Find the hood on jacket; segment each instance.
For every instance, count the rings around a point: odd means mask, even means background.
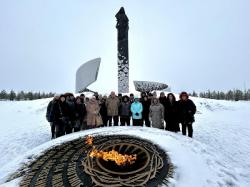
[[[153,98],[151,102],[152,105],[158,105],[159,103],[159,99],[157,98]],[[155,104],[154,101],[157,101]]]
[[[179,96],[179,100],[180,99],[184,96],[186,96],[188,100],[189,96],[187,92],[181,92]]]

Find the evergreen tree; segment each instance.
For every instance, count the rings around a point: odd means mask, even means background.
[[[194,97],[198,97],[198,94],[194,91],[193,90],[192,96]]]
[[[234,100],[234,94],[232,90],[229,90],[226,94],[226,100]]]
[[[213,99],[217,99],[217,94],[214,90],[211,94],[211,98]]]
[[[21,91],[17,93],[16,94],[14,90],[9,91],[11,92],[9,93],[4,90],[3,89],[0,93],[0,100],[18,100],[16,101],[23,100],[30,100],[46,98],[54,97],[54,93],[50,92],[51,93],[31,92],[27,92]]]
[[[209,89],[207,93],[207,98],[212,98],[211,95],[211,93]]]
[[[223,100],[225,100],[226,96],[225,98],[225,93],[224,92],[220,92],[219,94],[219,98]]]
[[[235,94],[234,92],[235,97],[235,101],[243,100],[243,92],[240,90],[235,90]]]
[[[205,92],[200,92],[199,95],[202,98],[207,98],[221,100],[236,100],[234,101],[243,100],[250,100],[250,89],[243,91],[238,89],[236,90],[230,90],[226,92],[218,91],[212,91],[212,92],[209,90]]]
[[[1,100],[5,100],[8,99],[8,92],[7,94],[6,90],[2,90],[0,93],[0,98]]]
[[[250,100],[250,89],[248,89],[246,93],[246,96],[247,100]]]
[[[34,100],[38,99],[38,93],[36,92],[34,93],[33,94],[33,100]]]
[[[49,94],[49,98],[54,97],[55,93],[50,92]]]
[[[29,100],[33,100],[34,98],[34,96],[32,92],[28,92],[26,96],[27,99]]]
[[[205,93],[201,92],[199,93],[199,97],[204,98],[204,94]]]
[[[22,90],[19,94],[20,100],[25,100],[25,92],[23,91]]]
[[[38,92],[37,97],[37,99],[41,99],[41,95],[40,92]]]
[[[46,98],[46,96],[44,92],[41,94],[41,98]]]
[[[9,96],[9,100],[11,100],[12,101],[16,99],[16,93],[12,90],[11,89]]]

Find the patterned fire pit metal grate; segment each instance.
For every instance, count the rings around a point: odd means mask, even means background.
[[[21,187],[27,186],[31,187],[36,186],[80,186],[84,187],[101,186],[105,187],[140,186],[154,187],[168,184],[168,179],[173,175],[173,167],[167,154],[158,146],[147,140],[132,136],[122,135],[108,135],[102,136],[98,135],[94,137],[94,144],[96,149],[106,151],[115,150],[122,154],[137,154],[137,159],[133,164],[129,165],[118,166],[112,161],[105,161],[99,158],[91,158],[89,155],[93,147],[85,143],[86,137],[80,138],[54,147],[47,151],[32,163],[25,166],[9,178],[9,181],[19,177],[23,177],[20,184]]]

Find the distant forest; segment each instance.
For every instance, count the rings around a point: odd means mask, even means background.
[[[30,92],[19,91],[21,92],[16,92],[12,90],[9,92],[8,92],[4,90],[3,89],[0,93],[0,100],[22,101],[23,100],[32,100],[45,98],[49,98],[54,96],[54,93],[48,93],[34,92],[28,91]]]
[[[191,96],[196,97],[207,98],[211,99],[224,100],[230,100],[237,101],[241,100],[248,101],[250,100],[250,89],[246,90],[243,91],[238,89],[233,89],[235,90],[230,90],[226,92],[218,91],[211,91],[209,90],[205,92],[196,93],[194,90],[193,93],[190,93]]]
[[[230,90],[225,92],[221,91],[210,91],[210,90],[203,92],[198,93],[194,91],[191,93],[189,93],[190,96],[197,97],[213,99],[222,100],[230,100],[237,101],[242,100],[249,101],[250,99],[250,89],[244,91],[237,89],[233,89],[235,90]],[[0,100],[9,100],[13,101],[31,100],[54,97],[53,96],[56,94],[51,92],[50,93],[32,92],[31,91],[27,92],[22,91],[18,92],[16,92],[12,90],[9,92],[2,90],[0,93]]]

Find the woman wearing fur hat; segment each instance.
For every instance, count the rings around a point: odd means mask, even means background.
[[[152,103],[150,107],[150,111],[149,116],[151,120],[152,126],[153,127],[161,129],[164,129],[164,106],[160,103],[158,98],[153,98],[152,101]]]
[[[196,107],[192,100],[190,100],[188,95],[186,92],[182,92],[180,95],[180,100],[178,101],[179,119],[179,120],[182,125],[182,134],[185,135],[186,135],[186,130],[188,127],[188,136],[191,137],[193,136],[193,130],[192,123],[196,120],[194,119],[194,115],[196,112]]]
[[[98,103],[95,97],[92,97],[89,101],[86,107],[87,115],[87,124],[88,128],[94,128],[98,126],[100,126],[103,124],[96,124],[99,123],[97,119],[100,119],[101,117],[99,118],[100,114],[99,115],[100,108]]]

